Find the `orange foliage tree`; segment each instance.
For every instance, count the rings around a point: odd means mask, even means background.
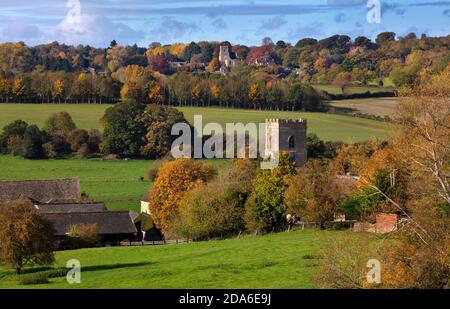
[[[206,183],[216,175],[216,171],[211,165],[202,163],[192,159],[183,158],[166,163],[159,171],[155,184],[150,194],[149,200],[151,207],[151,213],[154,221],[157,226],[164,231],[167,231],[171,218],[177,213],[180,202],[188,191],[202,184]]]

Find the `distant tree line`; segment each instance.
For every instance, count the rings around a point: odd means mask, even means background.
[[[294,45],[281,41],[274,43],[266,37],[260,46],[251,47],[223,42],[193,42],[186,44],[161,45],[155,42],[147,48],[120,45],[113,41],[109,48],[95,48],[88,46],[69,46],[58,42],[30,47],[21,42],[0,44],[0,102],[61,103],[112,103],[131,97],[141,102],[169,105],[220,106],[260,109],[301,110],[320,110],[321,106],[318,96],[309,84],[335,84],[344,90],[350,85],[383,85],[388,77],[396,86],[411,85],[418,76],[420,69],[427,68],[436,74],[442,71],[450,61],[450,37],[418,37],[412,33],[398,39],[395,33],[385,32],[379,34],[375,42],[365,37],[359,37],[354,40],[345,35],[336,35],[320,40],[309,38],[301,39]],[[236,64],[225,77],[217,72],[222,65],[219,61],[219,48],[222,44],[227,46]]]

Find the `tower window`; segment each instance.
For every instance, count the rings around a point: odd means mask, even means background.
[[[289,150],[295,150],[295,141],[293,136],[290,136],[288,140]]]

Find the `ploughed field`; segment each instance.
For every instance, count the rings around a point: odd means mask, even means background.
[[[399,100],[398,98],[369,98],[367,99],[360,99],[342,100],[332,101],[328,104],[331,106],[351,114],[354,113],[360,113],[370,115],[380,116],[382,117],[387,116],[392,117],[396,110]]]
[[[338,237],[344,232],[311,230],[294,231],[262,236],[245,236],[228,240],[210,241],[176,245],[98,248],[56,252],[56,263],[50,268],[25,269],[24,274],[16,276],[13,270],[0,268],[0,288],[172,288],[314,288],[313,273],[321,262],[320,249],[325,241],[331,237]],[[81,284],[67,284],[64,268],[69,259],[78,259],[81,264]],[[49,283],[24,285],[24,282],[32,283],[34,278],[50,273]]]
[[[194,115],[203,115],[203,124],[210,122],[217,122],[224,126],[225,123],[236,123],[240,122],[245,123],[253,122],[258,123],[263,123],[266,118],[306,118],[308,121],[308,132],[317,134],[321,139],[328,140],[340,140],[348,142],[353,142],[365,140],[373,137],[384,138],[388,135],[389,129],[389,125],[383,122],[366,119],[356,118],[348,116],[323,113],[314,113],[249,110],[217,108],[191,107],[181,107],[177,109],[182,111],[188,121],[193,122]],[[19,119],[42,126],[47,118],[52,114],[57,112],[64,111],[70,113],[78,127],[86,129],[96,128],[101,130],[101,125],[99,119],[103,116],[105,109],[112,105],[77,104],[0,104],[0,128],[13,121]]]

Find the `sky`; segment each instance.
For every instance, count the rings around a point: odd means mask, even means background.
[[[450,34],[450,1],[424,0],[271,0],[90,0],[0,0],[0,42],[13,41],[23,41],[30,46],[57,41],[63,43],[76,45],[81,44],[99,47],[107,47],[114,38],[120,44],[136,44],[146,48],[152,41],[167,44],[178,42],[205,41],[229,41],[234,44],[259,45],[263,37],[270,37],[275,41],[282,40],[295,44],[300,38],[311,37],[320,39],[336,34],[347,34],[353,38],[363,35],[374,39],[379,32],[389,31],[396,32],[399,37],[414,32],[419,35],[424,33],[430,36],[445,36]],[[377,1],[380,5],[380,23],[368,22],[367,16],[376,16],[378,6]]]

